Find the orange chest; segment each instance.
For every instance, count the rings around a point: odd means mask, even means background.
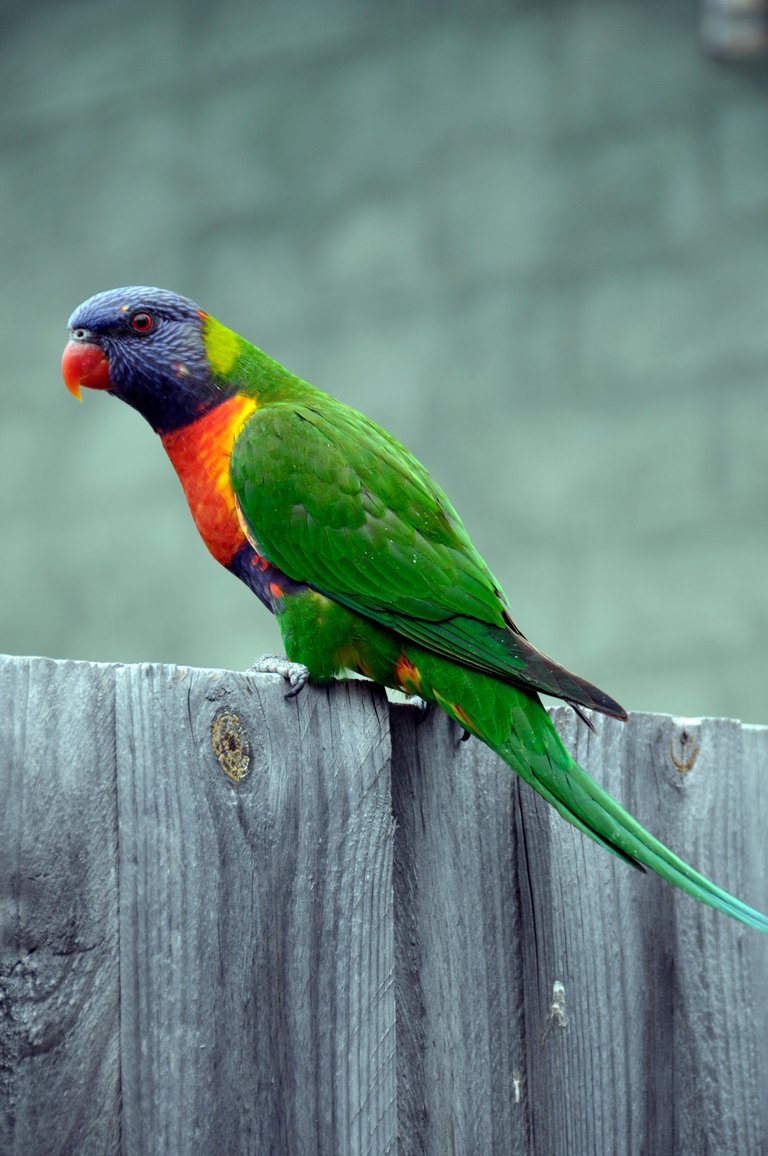
[[[186,426],[163,436],[161,440],[182,484],[196,525],[209,551],[222,565],[227,565],[245,540],[237,515],[235,496],[230,482],[229,467],[232,447],[244,424],[257,406],[253,399],[235,395]]]

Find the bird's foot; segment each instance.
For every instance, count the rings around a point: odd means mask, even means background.
[[[283,695],[287,699],[297,696],[307,683],[310,677],[308,668],[303,664],[292,662],[285,656],[277,655],[264,655],[248,668],[247,673],[271,673],[279,675],[289,683],[290,689]]]

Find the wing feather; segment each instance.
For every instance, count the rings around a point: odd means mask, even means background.
[[[454,508],[421,464],[385,431],[359,413],[317,391],[300,400],[275,402],[256,410],[239,435],[231,456],[230,477],[242,515],[261,553],[288,576],[308,584],[341,603],[440,654],[513,683],[621,717],[626,715],[614,700],[536,650],[514,626],[501,587],[472,544]]]

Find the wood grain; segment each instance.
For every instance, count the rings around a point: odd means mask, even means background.
[[[0,658],[0,1057],[0,1152],[7,1156],[118,1152],[120,1144],[117,828],[114,733],[114,667],[40,659]]]
[[[457,728],[437,714],[418,727],[407,707],[393,721],[393,791],[397,821],[395,873],[398,950],[398,1102],[401,1153],[473,1152],[592,1156],[671,1152],[679,1156],[768,1152],[768,944],[764,937],[701,905],[649,874],[635,872],[577,833],[478,743],[457,744]],[[724,886],[763,910],[768,909],[768,730],[714,718],[695,723],[655,715],[634,715],[626,726],[600,719],[594,736],[564,707],[554,711],[558,727],[580,761],[648,827]]]
[[[515,873],[516,848],[513,784],[508,768],[477,741],[460,743],[461,730],[435,709],[424,719],[413,707],[393,707],[393,808],[397,823],[395,839],[395,927],[397,946],[397,1013],[399,1152],[404,1153],[523,1153],[527,1142],[524,1104],[515,1095],[516,1081],[524,1070],[522,986],[520,971],[521,905]]]
[[[156,666],[123,667],[9,657],[0,667],[0,1153],[20,1154],[292,1153],[531,1156],[750,1155],[768,1152],[768,943],[765,937],[693,901],[655,877],[636,873],[569,827],[479,742],[460,743],[458,729],[440,713],[387,705],[382,693],[360,682],[308,690],[286,702],[280,678]],[[601,718],[593,735],[562,708],[555,721],[579,760],[654,833],[723,886],[760,909],[768,910],[768,728],[636,714],[625,727]]]
[[[395,1145],[395,1097],[391,853],[386,700],[360,684],[345,684],[331,692],[308,688],[297,699],[285,700],[281,678],[134,666],[120,674],[117,697],[119,776],[123,1122],[127,1151],[134,1153],[385,1153]],[[247,773],[238,784],[223,772],[211,742],[212,725],[222,709],[235,716],[251,751]]]

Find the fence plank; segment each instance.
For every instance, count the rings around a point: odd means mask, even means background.
[[[38,659],[0,659],[0,979],[0,1152],[7,1156],[118,1152],[120,1141],[119,1116],[117,862],[113,673],[111,667]]]
[[[129,1153],[385,1153],[395,1149],[395,1099],[391,857],[386,700],[353,683],[329,692],[312,688],[286,702],[282,679],[152,667],[126,668],[118,682],[118,750],[131,758],[119,766],[124,1132]],[[226,753],[250,757],[245,777],[236,783],[223,771],[211,744],[215,725]]]
[[[442,714],[431,710],[425,719],[414,707],[395,707],[391,721],[393,752],[393,808],[397,823],[395,839],[395,925],[397,941],[397,1015],[399,1152],[404,1156],[453,1153],[502,1153],[512,1156],[527,1151],[526,1121],[520,1083],[525,1066],[523,1052],[520,900],[515,870],[516,848],[513,815],[513,779],[505,765],[477,741],[460,743],[461,731]]]
[[[564,983],[567,1024],[560,1029],[556,1014],[543,1047],[531,1047],[529,1088],[536,1153],[658,1152],[738,1154],[768,1151],[768,1110],[765,1093],[768,1076],[768,956],[765,939],[649,876],[624,869],[534,801],[542,827],[548,828],[545,854],[556,867],[547,877],[531,870],[531,909],[536,912],[537,945],[524,961],[524,973],[549,977],[538,998],[540,1007],[551,1001],[550,976]],[[768,897],[763,835],[768,821],[768,794],[763,786],[768,758],[768,731],[749,729],[729,720],[677,721],[665,716],[635,715],[626,728],[606,719],[596,739],[564,709],[557,711],[558,724],[578,758],[652,830],[728,889],[764,908]],[[537,1004],[531,992],[525,1008],[530,1017]]]
[[[653,876],[635,873],[568,826],[478,743],[456,745],[456,727],[438,715],[418,727],[405,715],[393,720],[393,791],[397,821],[395,873],[398,944],[398,1103],[401,1153],[440,1154],[446,1151],[557,1156],[674,1152],[678,1156],[759,1154],[768,1151],[768,957],[765,938],[690,899]],[[562,707],[554,712],[558,726],[580,761],[654,831],[725,886],[764,909],[768,903],[765,832],[768,827],[768,730],[713,718],[694,725],[664,716],[634,715],[627,726],[601,719],[594,737]]]

